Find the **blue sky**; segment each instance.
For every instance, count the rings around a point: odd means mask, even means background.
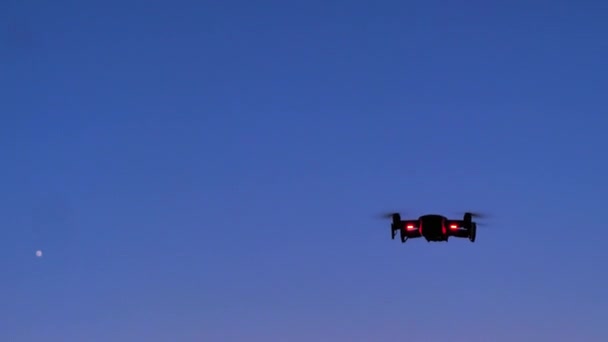
[[[604,341],[608,336],[604,321],[608,279],[602,263],[608,255],[603,244],[608,235],[602,215],[608,186],[605,154],[607,67],[607,4],[597,1],[440,2],[436,1],[284,1],[126,1],[4,1],[0,7],[0,62],[0,156],[3,191],[0,204],[0,340],[20,342],[47,341],[389,341],[404,337],[409,341]],[[412,218],[432,211],[459,218],[466,209],[490,214],[473,245],[466,239],[430,244],[422,240],[390,241],[390,223],[376,215],[395,209]]]

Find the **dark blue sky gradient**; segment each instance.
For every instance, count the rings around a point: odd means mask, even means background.
[[[501,2],[379,1],[10,1],[0,2],[0,64],[0,174],[3,186],[0,201],[0,340],[13,342],[250,341],[497,341],[605,341],[608,337],[605,321],[608,285],[605,212],[608,166],[606,149],[608,69],[608,4],[603,1],[505,1]],[[490,214],[474,245],[464,238],[442,243],[390,240],[389,222],[375,217],[393,209],[412,217],[431,212],[460,217],[466,209]],[[34,257],[37,248],[44,250],[44,258]]]

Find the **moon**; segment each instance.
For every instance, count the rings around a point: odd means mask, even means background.
[[[35,254],[36,254],[36,256],[40,258],[41,256],[42,258],[42,252],[41,250],[37,250]]]

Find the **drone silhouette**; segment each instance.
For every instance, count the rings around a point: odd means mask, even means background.
[[[391,231],[391,236],[394,240],[399,230],[402,243],[405,243],[408,239],[419,238],[423,237],[428,242],[447,242],[450,237],[461,238],[468,238],[471,242],[475,242],[477,227],[477,222],[473,221],[473,217],[481,217],[480,214],[465,212],[462,219],[451,219],[439,214],[429,214],[423,215],[415,219],[410,219],[402,220],[400,213],[393,213],[382,215],[385,217],[392,218]]]

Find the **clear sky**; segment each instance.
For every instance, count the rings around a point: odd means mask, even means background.
[[[607,183],[608,4],[604,1],[204,1],[5,1],[0,2],[0,171],[2,190],[0,201],[0,340],[9,342],[256,341],[323,342],[392,341],[607,341],[607,236],[605,211]],[[443,243],[390,240],[390,222],[376,216],[395,209],[410,217],[439,212],[459,219],[466,210],[489,214],[474,243],[462,238]]]

